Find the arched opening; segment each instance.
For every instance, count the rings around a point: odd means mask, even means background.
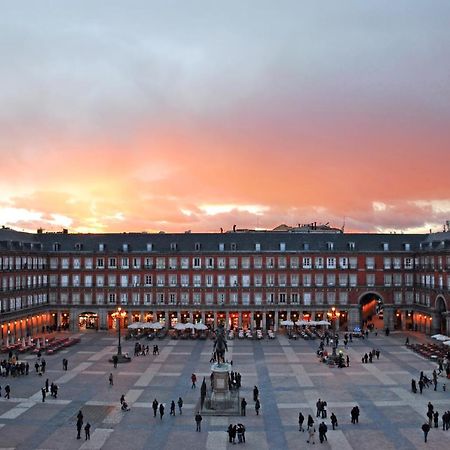
[[[361,314],[361,319],[362,325],[366,325],[370,323],[376,328],[380,329],[384,328],[383,301],[382,297],[376,293],[370,292],[365,294],[361,297],[359,302],[360,306]]]
[[[438,314],[439,320],[439,326],[440,330],[439,332],[444,335],[447,335],[447,323],[446,316],[447,308],[445,300],[443,297],[439,296],[436,300],[436,310]]]
[[[90,312],[84,312],[79,315],[79,326],[80,330],[93,329],[98,329],[98,314]]]

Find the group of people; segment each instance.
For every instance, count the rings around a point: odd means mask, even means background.
[[[4,377],[8,377],[10,376],[15,377],[21,375],[29,375],[29,366],[28,362],[24,363],[25,362],[20,362],[14,358],[14,359],[10,358],[9,360],[2,360],[0,363],[0,376]]]
[[[162,420],[165,412],[165,407],[163,403],[159,403],[157,399],[155,398],[152,403],[152,407],[154,415],[156,418],[159,410],[160,420]],[[171,402],[170,411],[170,415],[175,417],[176,413],[176,405],[174,400],[172,400]],[[182,415],[183,400],[182,397],[179,397],[177,402],[179,413],[179,415]]]
[[[238,443],[244,443],[246,442],[245,435],[245,430],[246,432],[245,426],[241,423],[237,423],[239,424],[229,424],[227,431],[228,435],[229,443],[231,443],[235,444],[236,442],[236,436],[238,440]]]
[[[376,357],[377,361],[379,359],[380,355],[380,350],[378,349],[371,349],[373,350],[368,353],[365,353],[363,357],[361,358],[361,362],[366,364],[368,363],[372,363],[374,358]]]
[[[42,398],[42,402],[45,402],[46,397],[48,392],[50,392],[51,396],[56,399],[57,398],[58,390],[58,386],[53,381],[49,386],[49,379],[47,378],[45,382],[45,387],[41,388]]]
[[[135,343],[134,352],[134,356],[136,357],[141,355],[144,356],[149,354],[149,346],[147,345],[142,345],[138,342]]]
[[[411,389],[412,393],[416,394],[418,385],[420,394],[422,394],[425,387],[428,388],[433,385],[435,391],[437,390],[438,380],[438,374],[434,368],[432,375],[432,378],[430,378],[421,371],[420,374],[418,384],[415,379],[411,379]],[[443,383],[443,390],[446,391],[446,385],[447,384]]]
[[[77,439],[81,439],[81,433],[83,426],[83,415],[81,410],[80,409],[77,415],[77,421],[76,425],[77,429]],[[90,430],[91,426],[89,422],[88,421],[84,427],[85,435],[85,440],[90,440]]]

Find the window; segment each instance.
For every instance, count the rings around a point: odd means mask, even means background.
[[[303,243],[303,250],[307,251],[311,248],[310,247],[309,243]]]
[[[387,270],[391,269],[391,258],[389,257],[384,257],[384,262],[383,266],[385,270]]]
[[[269,304],[274,304],[275,300],[275,294],[271,292],[270,293],[266,293],[266,303]]]
[[[99,251],[101,252],[105,251],[106,246],[105,245],[104,243],[99,243],[98,248]]]
[[[202,279],[201,275],[199,274],[195,274],[193,277],[193,281],[194,287],[201,287]]]
[[[404,243],[404,250],[406,251],[410,251],[410,244],[408,243]]]
[[[299,258],[294,256],[290,258],[290,268],[294,269],[298,269],[299,267]]]
[[[238,285],[238,279],[237,275],[231,275],[229,276],[230,282],[230,286],[235,287],[239,286]]]
[[[111,268],[117,268],[117,263],[116,258],[112,257],[110,259],[109,257],[108,263],[108,267]]]
[[[195,246],[195,251],[200,251],[201,247],[201,244],[199,243],[195,243],[194,248]]]
[[[129,258],[121,258],[121,268],[124,269],[128,269],[129,267]]]
[[[199,257],[194,257],[193,260],[193,268],[196,269],[200,269],[201,267],[201,258]]]
[[[256,269],[261,269],[263,265],[262,258],[263,257],[254,257],[253,262],[255,270]]]
[[[402,292],[396,291],[394,291],[394,303],[398,305],[400,305],[402,302]]]
[[[357,285],[357,275],[355,274],[350,274],[349,277],[349,286],[352,287],[356,287]]]
[[[413,286],[413,274],[407,273],[409,274],[405,274],[405,285],[409,287]]]
[[[366,257],[366,269],[371,270],[373,270],[375,267],[375,258],[373,257]]]
[[[156,269],[165,269],[166,266],[166,262],[164,257],[159,257],[157,258],[156,259]]]
[[[219,274],[217,279],[218,281],[218,286],[221,287],[225,287],[225,283],[226,283],[225,279],[225,275],[221,274]]]
[[[85,258],[84,262],[85,266],[85,269],[91,270],[93,267],[93,259],[91,258]]]
[[[133,268],[138,269],[140,269],[141,265],[141,259],[139,258],[133,258]]]
[[[260,250],[261,252],[261,244],[259,243],[255,243],[255,251],[259,252]]]
[[[245,287],[250,287],[250,275],[246,274],[247,275],[242,275],[242,286]]]
[[[172,242],[170,245],[170,250],[172,251],[176,251],[178,247],[177,243]]]
[[[153,268],[153,258],[151,257],[147,257],[146,256],[145,261],[144,267],[148,269],[151,268]]]
[[[208,287],[212,287],[213,285],[213,275],[211,274],[207,274],[206,277],[206,286]]]
[[[169,293],[169,304],[172,305],[176,305],[177,303],[177,298],[176,293]]]
[[[339,286],[342,287],[346,287],[348,283],[348,275],[346,274],[339,274]]]
[[[165,284],[165,275],[163,274],[158,274],[156,278],[156,282],[158,287],[163,287]]]
[[[396,256],[393,260],[393,268],[396,269],[401,269],[401,258],[397,257]]]
[[[280,242],[279,247],[281,252],[282,250],[282,252],[286,251],[286,244],[284,242]]]
[[[259,287],[263,286],[262,285],[262,276],[261,274],[258,274],[254,275],[254,286]]]
[[[236,257],[233,257],[229,258],[229,268],[232,269],[237,269],[238,267],[238,262]]]
[[[74,287],[79,287],[80,285],[80,275],[73,275],[72,278],[72,283]]]
[[[348,245],[349,250],[355,250],[355,242],[349,242]]]
[[[274,286],[275,282],[275,275],[273,274],[266,274],[266,285],[272,287]]]
[[[287,278],[286,274],[278,274],[278,286],[283,287],[285,287],[287,283]]]
[[[169,269],[176,269],[178,264],[177,263],[177,259],[176,257],[173,257],[169,258]]]
[[[329,250],[333,250],[334,248],[334,243],[332,242],[327,242],[327,249]]]
[[[266,260],[266,268],[274,268],[274,258],[272,257],[267,257]]]
[[[327,260],[327,269],[335,269],[336,267],[336,258],[332,257],[328,257]]]
[[[61,268],[64,269],[68,269],[69,267],[69,259],[67,258],[62,258],[61,261]]]
[[[324,267],[324,261],[323,257],[316,257],[315,260],[315,268],[318,269],[323,269]]]
[[[102,305],[103,303],[104,305],[104,296],[103,292],[97,292],[96,295],[96,304]]]
[[[189,275],[185,274],[182,274],[181,277],[181,286],[184,287],[188,287],[189,285]]]
[[[50,258],[50,269],[57,269],[58,267],[58,258]],[[8,265],[4,264],[4,268],[5,267]]]
[[[339,292],[339,303],[342,305],[346,305],[348,302],[348,292],[344,291],[340,291],[342,292]]]
[[[96,265],[97,263],[97,268],[99,269],[103,269],[104,267],[104,258],[97,258]]]
[[[333,272],[333,274],[327,274],[327,286],[335,286],[336,282],[336,276]]]
[[[114,275],[108,275],[108,286],[111,287],[115,287],[116,285],[116,276]]]
[[[323,286],[324,280],[323,274],[315,274],[315,285],[319,287]]]
[[[292,274],[291,273],[290,278],[291,287],[298,287],[299,285],[299,275],[297,274]]]
[[[303,274],[303,286],[308,287],[312,286],[311,285],[311,282],[312,278],[311,274]]]
[[[109,293],[108,296],[108,302],[110,303],[114,303],[115,305],[116,301],[116,294],[114,293]]]
[[[291,304],[299,304],[299,294],[297,293],[291,293]]]
[[[225,247],[224,243],[219,243],[219,251],[224,251]]]
[[[153,244],[151,243],[147,243],[146,246],[147,252],[151,252],[153,249]]]
[[[348,269],[348,266],[349,262],[347,257],[340,257],[339,260],[339,265],[340,269]]]
[[[231,243],[231,251],[235,251],[237,250],[237,246],[236,243]]]
[[[178,286],[177,285],[177,275],[175,274],[170,274],[169,277],[169,286],[174,287]]]
[[[390,274],[384,274],[384,286],[388,287],[392,286],[392,275]]]
[[[375,274],[366,274],[366,284],[368,287],[372,287],[375,286]]]
[[[184,257],[182,258],[181,259],[181,269],[188,269],[189,267],[189,258],[185,257]]]
[[[357,263],[357,257],[350,257],[349,260],[349,265],[350,269],[357,269],[358,264]]]
[[[120,278],[120,283],[121,287],[127,287],[128,285],[128,275],[121,275]]]
[[[222,269],[226,268],[226,259],[224,257],[220,257],[219,259],[218,257],[218,261],[217,264],[218,268]]]
[[[407,269],[412,269],[414,265],[413,262],[413,258],[404,258],[404,268]]]
[[[394,286],[398,287],[402,285],[402,275],[399,273],[395,273],[393,276],[393,280]]]
[[[85,275],[85,287],[92,287],[92,275]]]
[[[303,257],[303,261],[302,265],[304,269],[311,269],[311,257]]]
[[[241,265],[242,269],[250,269],[250,258],[248,257],[242,257],[241,261]]]
[[[383,246],[383,250],[385,251],[389,251],[389,243],[383,243],[382,246]]]
[[[165,303],[165,297],[163,292],[159,292],[155,295],[157,295],[157,304],[162,305]]]
[[[152,286],[153,282],[152,277],[152,275],[148,274],[146,274],[144,279],[145,281],[145,286]]]
[[[80,269],[81,265],[81,262],[80,258],[74,258],[73,261],[73,268],[76,269]]]
[[[284,257],[279,257],[278,260],[278,267],[282,269],[286,268],[287,266],[287,262],[286,257],[282,256]]]
[[[214,267],[214,258],[212,257],[207,257],[206,260],[206,268],[211,269],[215,268]]]
[[[278,298],[278,303],[281,304],[285,304],[286,302],[286,293],[279,293]]]
[[[122,245],[122,251],[124,252],[128,252],[129,248],[129,244],[125,243],[123,244]]]
[[[135,287],[140,286],[140,275],[138,275],[134,274],[133,276],[132,274],[132,285]]]
[[[306,306],[310,306],[311,304],[311,293],[309,292],[305,292],[303,296],[304,301],[304,305]]]
[[[96,275],[96,283],[97,287],[103,287],[104,285],[104,275]]]
[[[327,294],[327,303],[330,305],[332,305],[336,303],[336,293],[333,291],[328,291]]]
[[[319,291],[315,293],[315,303],[319,305],[323,304],[324,300],[324,293],[321,291]]]
[[[258,292],[254,294],[254,301],[255,305],[261,305],[262,303],[262,293],[260,292]]]

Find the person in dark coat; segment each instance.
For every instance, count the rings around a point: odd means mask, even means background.
[[[46,390],[44,387],[41,389],[42,397],[42,402],[45,402],[46,394]]]
[[[260,403],[259,399],[257,397],[255,404],[255,409],[256,415],[259,415],[259,411],[261,406]]]
[[[339,426],[338,425],[337,417],[336,416],[333,411],[330,417],[331,422],[333,430],[335,430],[335,427]]]
[[[422,379],[420,379],[418,385],[419,383],[419,389],[421,395],[424,387],[424,383]]]
[[[241,416],[245,416],[246,414],[246,409],[247,403],[245,399],[246,398],[242,398],[241,405]]]
[[[182,415],[182,411],[183,401],[181,397],[180,396],[177,403],[178,403],[179,410],[179,414]]]
[[[258,398],[259,396],[259,391],[257,387],[258,386],[254,386],[253,393],[253,400],[255,403]]]
[[[91,426],[89,422],[85,425],[84,429],[85,431],[85,440],[90,440],[90,430]]]
[[[227,430],[229,441],[229,443],[233,443],[233,425],[231,424],[230,423]]]
[[[5,386],[5,398],[10,399],[10,395],[11,389],[9,385],[9,384]]]
[[[438,427],[439,414],[437,410],[433,415],[434,425],[435,428],[439,428]]]
[[[411,389],[414,394],[418,393],[417,392],[417,387],[416,382],[413,378],[411,381]]]
[[[162,420],[164,415],[164,405],[161,403],[159,406],[160,419]]]
[[[300,411],[299,414],[298,419],[299,427],[299,431],[305,432],[304,431],[303,425],[304,419],[304,417],[302,413]]]
[[[307,424],[307,430],[310,431],[308,430],[312,427],[314,427],[314,420],[311,415],[308,415]]]
[[[170,410],[170,415],[176,416],[175,415],[175,403],[172,399]]]
[[[195,417],[196,426],[196,430],[197,432],[201,432],[201,426],[202,416],[201,416],[199,411],[197,411],[197,413]]]
[[[152,406],[154,413],[154,417],[156,417],[158,409],[159,402],[158,404],[158,402],[155,398],[153,402],[152,401]]]
[[[426,444],[427,440],[427,437],[430,430],[430,425],[428,423],[424,423],[421,428],[424,434],[424,441]]]
[[[323,441],[325,440],[327,441],[326,433],[327,431],[327,427],[325,423],[323,421],[319,426],[319,438],[321,443],[325,442]]]

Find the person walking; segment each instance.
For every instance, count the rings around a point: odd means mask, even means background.
[[[164,415],[164,406],[162,402],[159,406],[160,419],[162,420]]]
[[[310,428],[309,427],[308,434],[308,438],[307,443],[315,444],[315,435],[316,431],[314,427],[314,426]]]
[[[331,422],[332,426],[332,429],[335,430],[335,427],[339,426],[338,425],[337,417],[336,416],[333,411],[330,417]]]
[[[424,387],[424,383],[422,379],[420,379],[418,385],[419,383],[419,389],[421,395]]]
[[[328,429],[327,428],[326,424],[323,421],[319,426],[319,438],[321,443],[323,443],[325,439],[325,441],[327,441],[327,437],[326,434]]]
[[[314,420],[311,415],[308,415],[307,424],[307,429],[309,432],[310,428],[314,427]]]
[[[180,396],[177,403],[178,403],[179,410],[179,414],[182,415],[182,411],[183,401],[181,397]]]
[[[196,388],[196,384],[197,378],[195,374],[196,373],[192,373],[191,378],[192,385],[191,387],[192,389]]]
[[[114,374],[110,373],[109,378],[109,385],[112,386],[113,386],[113,375]]]
[[[231,424],[230,423],[227,430],[229,441],[227,442],[232,443],[233,443],[233,425]]]
[[[90,440],[90,430],[91,426],[89,422],[88,421],[84,428],[85,432],[85,440]]]
[[[197,432],[201,432],[201,428],[202,416],[201,416],[199,411],[197,411],[197,413],[195,417],[196,426],[196,430]]]
[[[172,400],[170,408],[170,415],[176,416],[174,415],[176,415],[175,412],[175,402]]]
[[[77,431],[77,439],[81,439],[81,433],[83,422],[83,415],[80,409],[79,412],[77,415],[77,425],[76,423]]]
[[[45,402],[46,394],[46,390],[44,387],[41,389],[42,397],[42,402]]]
[[[298,419],[299,427],[299,431],[305,432],[303,431],[305,431],[303,427],[304,417],[302,413],[300,412],[299,411]]]
[[[49,379],[47,378],[45,382],[45,389],[48,394],[49,391]]]
[[[241,405],[241,416],[245,416],[246,414],[246,409],[247,403],[245,399],[246,398],[242,398]]]
[[[259,399],[257,397],[255,404],[255,409],[256,415],[259,415],[259,411],[261,406],[260,403]]]
[[[5,397],[6,399],[10,399],[10,395],[11,389],[8,383],[5,387]]]
[[[154,412],[154,417],[156,417],[158,409],[158,405],[159,405],[158,401],[156,399],[156,397],[152,403],[152,407]]]
[[[424,441],[426,444],[427,440],[427,437],[430,430],[430,425],[428,423],[424,423],[421,428],[424,434]]]
[[[257,387],[258,386],[254,386],[253,393],[253,401],[256,402],[256,401],[259,397],[259,391]]]
[[[437,410],[436,413],[435,411],[433,415],[434,427],[437,428],[438,428],[439,414]]]

